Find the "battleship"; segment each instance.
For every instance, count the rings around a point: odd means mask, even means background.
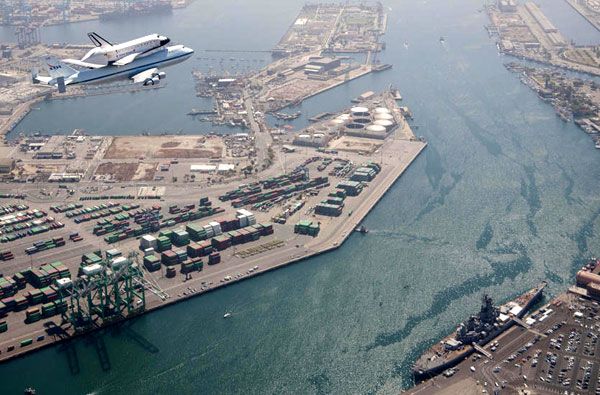
[[[416,362],[412,371],[415,381],[419,382],[432,377],[456,365],[475,351],[474,344],[482,346],[495,338],[514,324],[515,318],[519,319],[523,317],[532,306],[540,299],[547,284],[546,281],[537,286],[513,300],[499,307],[494,306],[492,298],[487,295],[483,296],[480,312],[476,315],[472,315],[469,319],[458,326],[455,332],[449,335],[426,351]]]

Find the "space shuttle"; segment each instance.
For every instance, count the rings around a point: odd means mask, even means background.
[[[62,61],[68,64],[88,68],[99,68],[111,65],[118,66],[123,66],[129,64],[135,60],[153,53],[163,48],[170,42],[170,38],[157,34],[151,34],[125,42],[117,44],[113,44],[95,32],[91,32],[87,34],[95,47],[86,53],[80,60],[74,59],[63,59]]]

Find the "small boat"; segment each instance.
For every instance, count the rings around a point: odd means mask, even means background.
[[[29,387],[25,389],[24,392],[25,395],[34,395],[36,394],[36,390],[34,388],[30,387]]]
[[[226,312],[223,317],[224,318],[226,319],[227,318],[231,317],[232,315],[230,312]]]
[[[441,42],[439,43],[444,43],[445,41],[445,39],[442,35],[439,40]]]
[[[356,228],[355,231],[362,234],[366,234],[370,231],[363,225],[360,225],[362,226]]]

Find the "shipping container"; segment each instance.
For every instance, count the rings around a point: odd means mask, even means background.
[[[210,254],[208,260],[208,264],[211,265],[217,264],[221,262],[221,257],[219,253],[218,252],[214,252]]]

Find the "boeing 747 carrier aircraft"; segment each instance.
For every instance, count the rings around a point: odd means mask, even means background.
[[[130,55],[102,66],[85,64],[85,61],[78,65],[80,69],[75,69],[65,60],[60,60],[53,57],[46,57],[44,68],[49,75],[45,76],[39,75],[37,70],[32,70],[32,78],[35,83],[43,83],[56,86],[63,90],[66,85],[106,82],[110,80],[130,78],[134,83],[141,83],[145,85],[153,85],[158,83],[166,76],[166,72],[159,72],[159,66],[167,66],[182,62],[190,57],[194,51],[190,48],[180,45],[156,48],[149,53],[124,62],[123,59],[128,58]]]

